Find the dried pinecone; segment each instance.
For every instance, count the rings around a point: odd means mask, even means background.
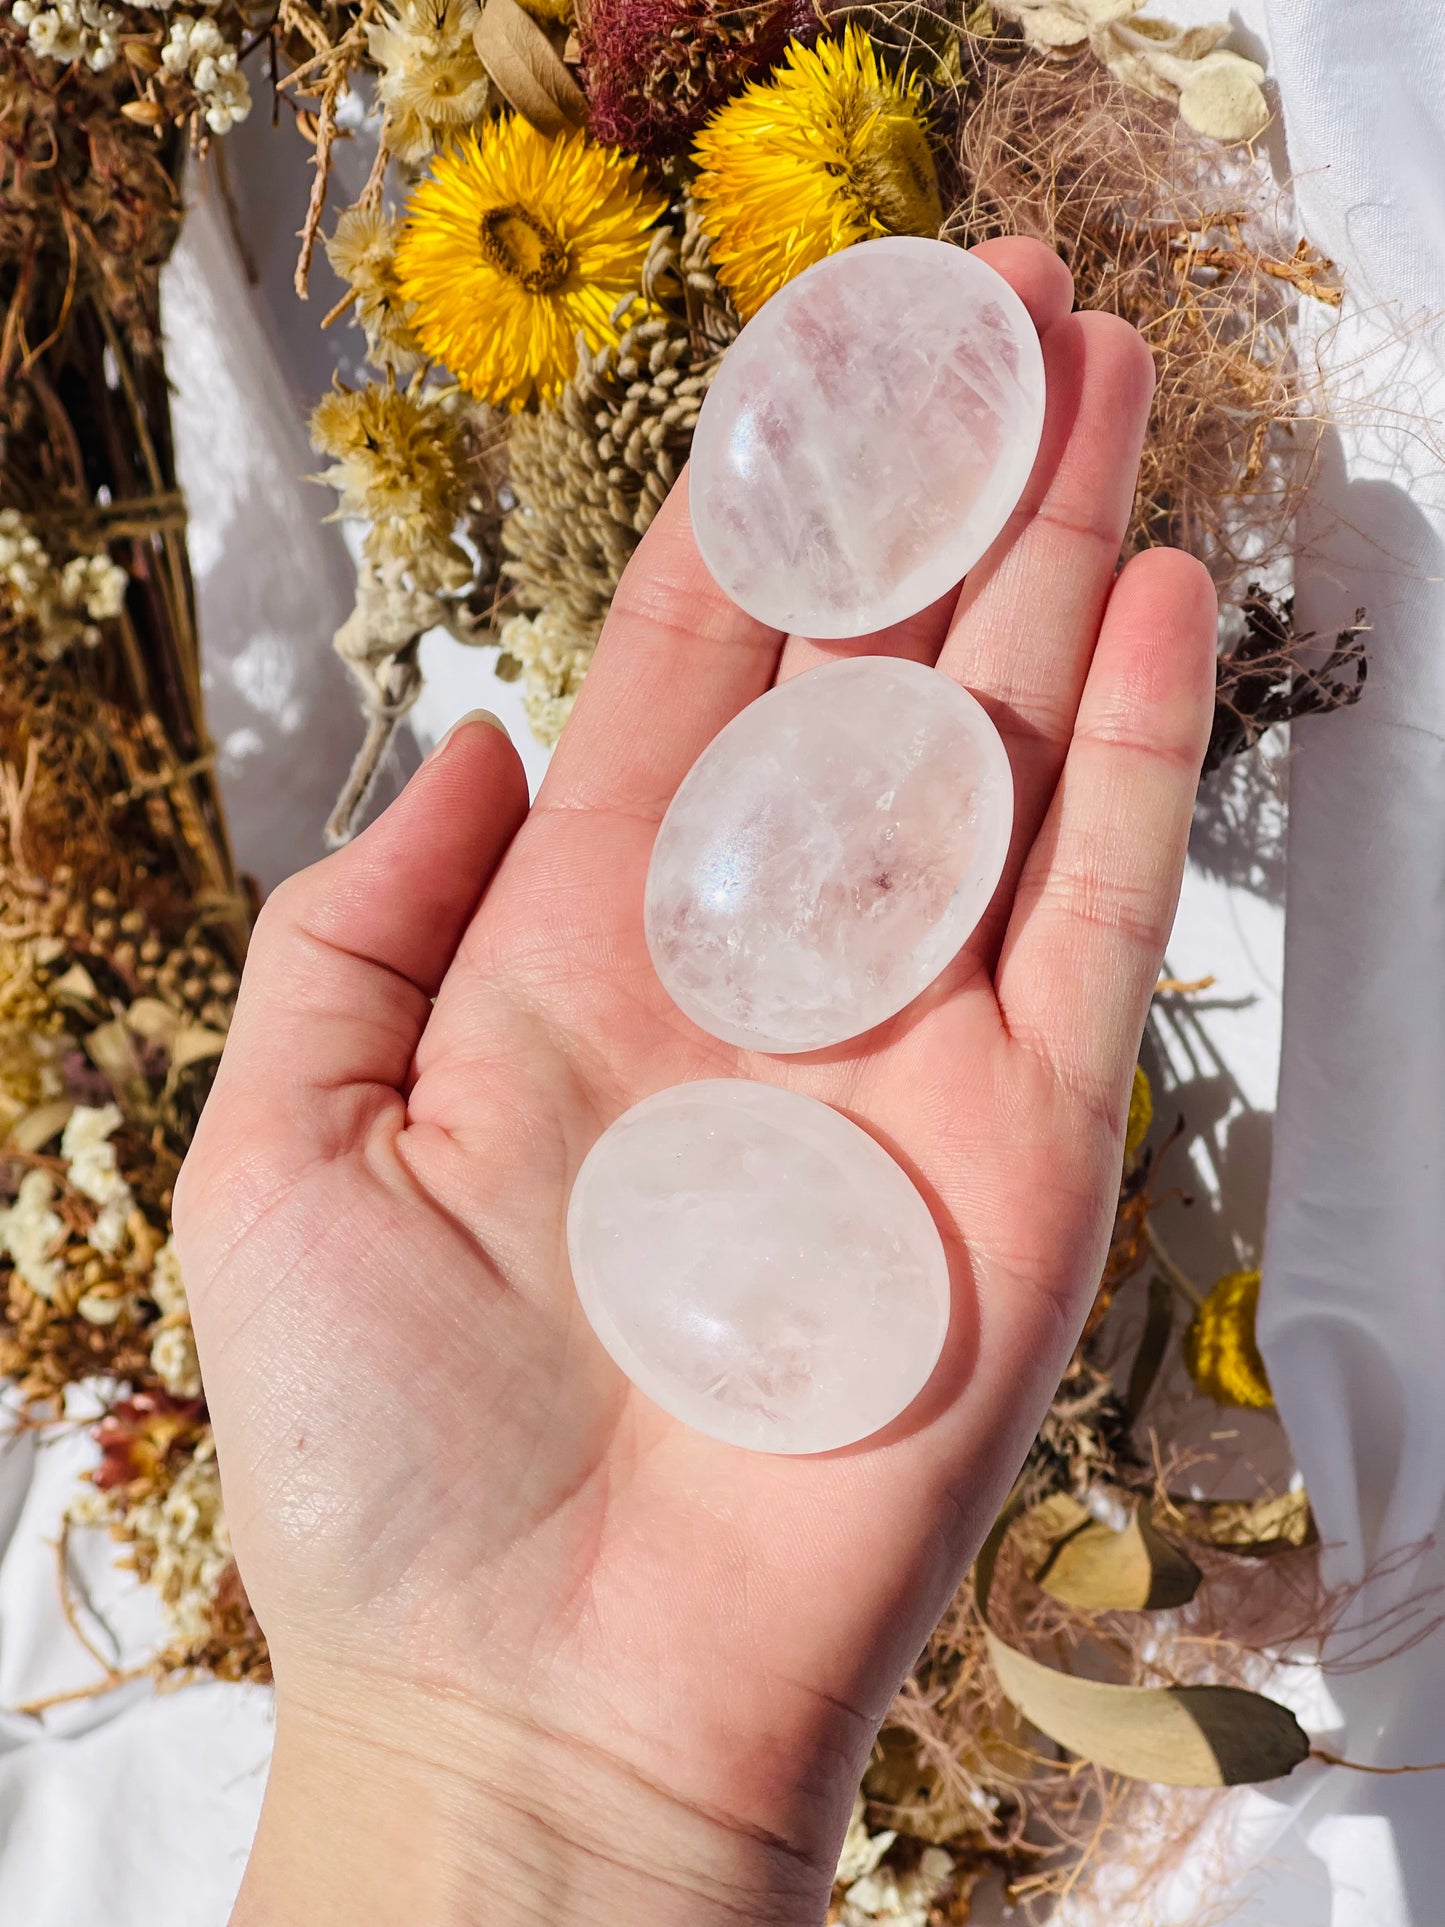
[[[652,314],[627,329],[617,348],[584,357],[555,407],[518,419],[510,436],[510,485],[517,499],[503,526],[504,573],[515,583],[517,604],[528,610],[546,609],[579,632],[600,624],[625,565],[683,465],[715,361],[712,354],[698,360],[686,328],[670,315]]]

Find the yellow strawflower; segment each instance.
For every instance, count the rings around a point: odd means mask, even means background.
[[[1196,1386],[1221,1405],[1268,1410],[1274,1403],[1267,1372],[1257,1344],[1255,1332],[1261,1275],[1256,1269],[1223,1276],[1211,1289],[1184,1336],[1185,1364]]]
[[[851,25],[840,40],[821,38],[813,49],[792,42],[778,71],[719,108],[698,137],[694,154],[702,171],[694,186],[715,269],[745,319],[802,269],[862,239],[887,233],[936,233],[943,215],[915,79],[896,77],[881,67],[868,36]]]
[[[554,398],[575,370],[579,331],[592,351],[618,342],[621,330],[613,311],[637,286],[649,243],[648,230],[667,206],[637,161],[574,131],[551,139],[514,114],[486,124],[443,151],[411,196],[395,259],[400,293],[414,307],[407,321],[428,357],[444,365],[478,398],[514,410]]]

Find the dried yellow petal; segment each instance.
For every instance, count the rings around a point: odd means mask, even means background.
[[[1148,1078],[1142,1067],[1135,1065],[1129,1104],[1125,1138],[1125,1154],[1131,1157],[1138,1152],[1150,1128],[1153,1118],[1152,1090]]]
[[[1255,1332],[1261,1273],[1253,1269],[1222,1276],[1210,1291],[1184,1337],[1184,1360],[1196,1387],[1223,1405],[1254,1409],[1272,1409],[1274,1402],[1265,1365],[1257,1345]]]

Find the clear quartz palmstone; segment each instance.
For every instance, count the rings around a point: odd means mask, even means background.
[[[581,1307],[603,1345],[628,1378],[663,1410],[698,1431],[741,1447],[779,1454],[821,1453],[871,1436],[908,1407],[932,1375],[950,1322],[950,1282],[942,1240],[923,1198],[891,1157],[860,1127],[813,1098],[748,1080],[712,1080],[671,1087],[635,1105],[608,1128],[586,1157],[571,1193],[566,1234]]]
[[[999,534],[1023,493],[1040,442],[1046,383],[1039,340],[1026,308],[1006,281],[977,257],[947,242],[887,236],[855,245],[813,266],[772,296],[731,345],[701,408],[688,469],[690,516],[702,558],[720,587],[748,614],[783,631],[821,638],[857,638],[914,615],[956,586]]]
[[[985,710],[961,685],[930,667],[896,658],[855,657],[794,676],[749,705],[722,730],[686,776],[660,826],[651,857],[644,898],[645,934],[654,965],[668,994],[696,1024],[727,1043],[776,1054],[818,1050],[860,1035],[904,1009],[947,967],[976,927],[997,887],[1010,841],[1014,798],[1007,751]]]

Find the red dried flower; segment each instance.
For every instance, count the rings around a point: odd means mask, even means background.
[[[724,0],[587,0],[579,9],[579,35],[589,102],[589,128],[597,139],[655,159],[684,151],[710,112],[778,62],[790,38],[812,41],[820,27],[814,0],[747,0],[731,5]]]
[[[154,1476],[180,1434],[194,1427],[202,1408],[201,1399],[179,1400],[162,1391],[143,1391],[119,1402],[95,1427],[93,1435],[102,1449],[102,1461],[92,1474],[93,1483],[103,1491]]]

